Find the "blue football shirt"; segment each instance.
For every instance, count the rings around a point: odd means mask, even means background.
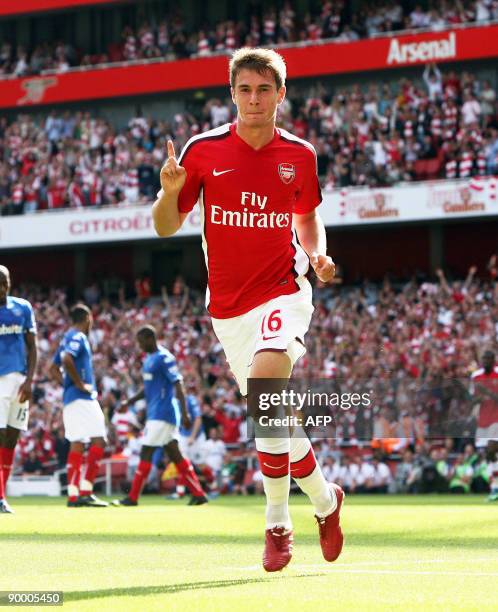
[[[189,415],[192,425],[197,417],[201,416],[201,408],[198,399],[193,395],[188,394],[186,398],[187,411]],[[192,427],[187,429],[182,426],[180,429],[180,433],[182,436],[189,437],[192,432]],[[203,432],[202,426],[197,433],[196,438]]]
[[[62,354],[67,353],[72,356],[77,371],[81,379],[84,383],[91,384],[93,388],[93,393],[87,393],[77,388],[68,374],[64,372],[63,391],[63,403],[66,405],[78,399],[86,399],[84,400],[96,399],[97,395],[92,363],[92,351],[87,336],[81,331],[71,328],[65,334],[52,361],[58,366],[62,366]]]
[[[27,354],[25,340],[25,332],[36,334],[36,324],[32,307],[30,303],[25,299],[9,296],[7,296],[6,304],[0,307],[0,377],[15,372],[26,374],[27,370]]]
[[[144,389],[147,406],[147,420],[162,420],[177,426],[180,424],[181,416],[181,412],[178,400],[175,396],[174,387],[175,383],[182,380],[175,358],[166,348],[160,346],[157,351],[148,355],[145,359],[143,365],[143,371]]]

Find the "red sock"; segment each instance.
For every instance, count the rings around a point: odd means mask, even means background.
[[[80,495],[91,495],[93,488],[93,484],[98,472],[100,462],[104,454],[104,449],[98,446],[92,445],[89,449],[87,457],[86,473],[85,474],[84,479],[82,479]]]
[[[15,450],[13,449],[2,447],[2,477],[4,492],[4,498],[6,496],[7,484],[8,479],[12,468],[14,457]]]
[[[311,445],[308,451],[305,456],[300,459],[296,461],[291,461],[290,465],[290,469],[291,477],[295,479],[300,479],[305,478],[311,475],[314,471],[317,465],[316,458],[312,447]]]
[[[78,497],[79,491],[80,471],[83,458],[83,454],[70,450],[67,461],[67,480],[69,501],[76,501]],[[71,491],[70,487],[74,487]]]
[[[6,496],[6,483],[4,483],[3,472],[3,449],[4,448],[0,447],[0,499],[4,499]]]
[[[175,464],[178,471],[192,495],[199,497],[205,496],[205,493],[200,483],[192,465],[188,459],[184,458],[181,462]]]
[[[137,501],[140,495],[144,482],[146,481],[152,467],[152,463],[147,461],[141,460],[139,464],[135,473],[130,492],[128,496],[132,501]]]

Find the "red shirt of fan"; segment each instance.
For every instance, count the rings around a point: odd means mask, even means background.
[[[488,375],[483,368],[476,370],[472,375],[471,379],[474,393],[482,398],[480,405],[477,427],[481,428],[487,428],[498,422],[498,400],[491,395],[486,395],[486,391],[478,388],[482,387],[487,390],[496,397],[498,394],[498,367],[495,367]]]
[[[292,213],[304,214],[314,210],[322,200],[317,176],[316,155],[313,146],[281,129],[275,129],[273,140],[257,151],[238,136],[235,124],[227,124],[189,139],[179,158],[179,163],[186,168],[187,178],[178,200],[179,212],[188,213],[199,200],[201,214],[202,240],[208,273],[206,305],[212,317],[223,319],[241,315],[278,296],[292,294],[300,290],[296,278],[308,272],[309,258],[298,244],[292,225]]]

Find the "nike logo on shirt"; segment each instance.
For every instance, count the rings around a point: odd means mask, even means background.
[[[236,169],[231,169],[220,171],[216,171],[216,169],[213,169],[213,176],[219,176],[224,174],[235,170]]]

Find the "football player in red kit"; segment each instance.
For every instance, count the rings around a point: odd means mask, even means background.
[[[476,438],[475,443],[477,448],[482,448],[486,450],[490,483],[490,490],[489,501],[498,501],[498,366],[496,366],[495,353],[490,349],[486,349],[482,357],[482,367],[473,372],[471,379],[471,389],[474,400],[478,405],[477,418]]]
[[[247,394],[247,379],[289,379],[294,363],[305,353],[304,340],[313,312],[311,287],[305,276],[310,262],[318,278],[324,282],[332,281],[336,268],[327,253],[325,228],[316,209],[322,199],[317,175],[316,154],[311,144],[275,126],[277,109],[285,97],[286,67],[282,57],[271,49],[240,49],[234,53],[230,63],[231,96],[237,108],[237,122],[221,126],[189,139],[177,160],[172,141],[168,142],[168,158],[161,171],[161,189],[152,210],[155,228],[159,236],[170,236],[176,233],[198,200],[200,205],[203,232],[202,241],[208,272],[206,303],[213,325],[243,395]],[[293,534],[288,502],[291,475],[310,499],[315,509],[323,555],[327,561],[335,561],[342,550],[343,540],[339,517],[344,495],[339,486],[327,483],[315,458],[309,439],[297,430],[282,437],[265,435],[265,428],[256,426],[256,444],[266,497],[266,532],[263,566],[268,571],[279,571],[288,564],[292,556]]]

